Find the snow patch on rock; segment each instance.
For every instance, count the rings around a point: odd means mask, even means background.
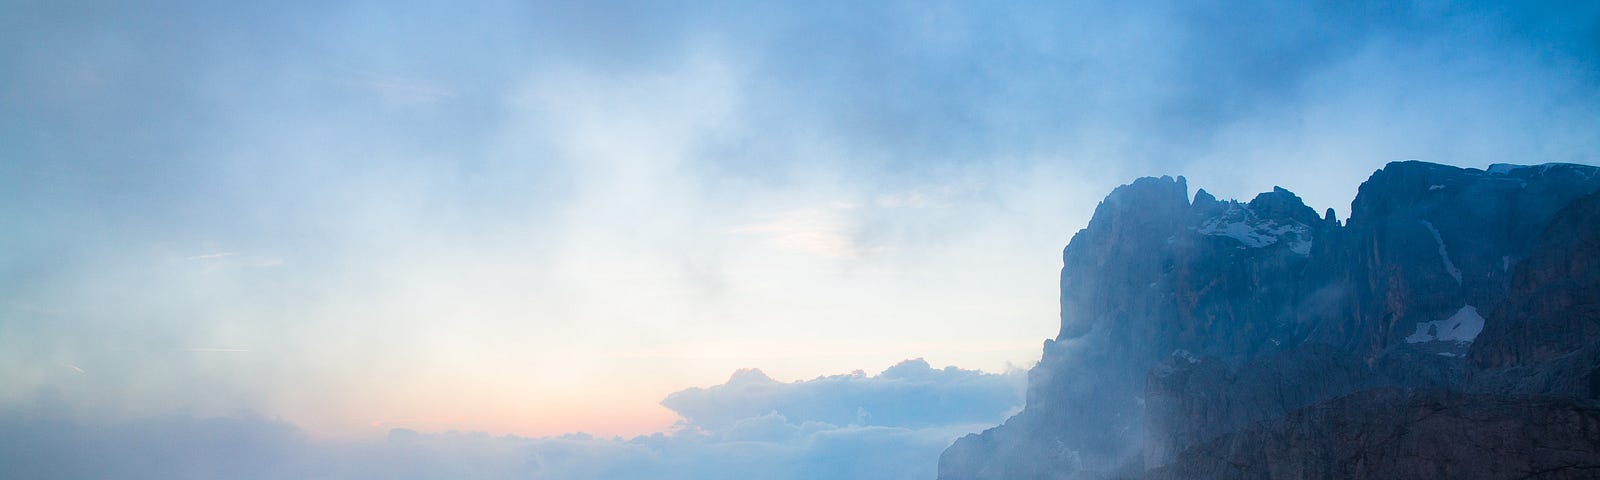
[[[1435,341],[1443,341],[1461,343],[1471,343],[1483,329],[1485,321],[1473,305],[1465,305],[1447,319],[1428,322],[1419,322],[1416,326],[1416,331],[1404,339],[1408,343],[1419,343]]]
[[[1295,253],[1301,255],[1309,255],[1312,244],[1309,226],[1295,221],[1281,223],[1276,220],[1258,218],[1252,210],[1238,204],[1231,204],[1225,212],[1207,220],[1195,229],[1198,234],[1232,238],[1240,243],[1242,248],[1262,248],[1271,246],[1287,239],[1286,246]]]
[[[1425,220],[1420,221],[1430,232],[1436,241],[1441,259],[1444,267],[1449,274],[1456,280],[1459,285],[1462,281],[1462,272],[1453,262],[1449,256],[1444,242],[1440,233],[1431,222]]]

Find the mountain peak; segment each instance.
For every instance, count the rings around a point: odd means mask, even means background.
[[[1125,205],[1142,203],[1150,201],[1162,203],[1171,203],[1175,201],[1188,205],[1188,198],[1186,178],[1182,176],[1163,176],[1159,177],[1141,177],[1128,184],[1117,187],[1103,200],[1101,204]]]
[[[1288,190],[1278,186],[1274,186],[1272,191],[1259,194],[1249,202],[1249,207],[1259,216],[1265,218],[1293,220],[1307,225],[1316,224],[1318,217],[1315,210],[1305,205],[1301,198]]]

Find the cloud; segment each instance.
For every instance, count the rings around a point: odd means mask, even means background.
[[[223,258],[238,255],[234,252],[220,252],[218,253],[213,253],[189,256],[184,258],[187,260],[207,260]]]
[[[580,433],[538,438],[453,432],[425,433],[395,428],[382,441],[318,441],[286,422],[249,415],[208,418],[169,416],[91,424],[14,415],[0,416],[0,468],[14,479],[89,479],[324,478],[616,480],[815,479],[932,479],[938,454],[956,437],[983,428],[1021,406],[1022,373],[992,374],[954,368],[933,369],[921,359],[905,361],[873,376],[857,373],[789,383],[779,383],[757,370],[740,370],[722,385],[676,393],[663,402],[686,415],[674,431],[630,438],[599,438]]]
[[[852,207],[848,205],[834,205],[826,209],[804,209],[782,212],[770,221],[735,226],[725,229],[725,233],[740,235],[758,235],[774,248],[838,260],[850,260],[859,259],[863,253],[855,240],[855,233],[848,212]]]
[[[759,370],[742,370],[734,374],[726,384],[707,388],[694,388],[671,394],[661,403],[683,416],[690,425],[717,431],[736,426],[741,422],[770,413],[782,416],[792,422],[820,422],[835,425],[847,425],[922,428],[956,424],[995,424],[1004,419],[1021,400],[1022,393],[1016,376],[997,375],[956,368],[934,369],[923,359],[901,362],[874,377],[860,373],[820,377],[804,382],[784,383],[773,380]]]
[[[757,236],[774,249],[841,261],[870,260],[914,247],[950,242],[957,239],[974,225],[973,213],[976,209],[993,206],[994,197],[981,180],[967,180],[933,184],[872,195],[861,195],[865,201],[834,200],[823,205],[788,210],[765,216],[764,220],[732,226],[722,230],[724,234]]]
[[[743,357],[792,357],[764,365],[795,379],[918,355],[989,367],[1037,358],[1038,348],[966,354],[885,345],[1035,342],[1054,333],[1060,250],[1107,190],[1138,175],[1181,174],[1220,196],[1243,198],[1281,184],[1318,208],[1345,206],[1356,184],[1389,159],[1414,158],[1480,167],[1494,161],[1594,163],[1600,140],[1600,48],[1595,41],[1599,4],[1516,2],[1152,2],[877,2],[854,4],[502,2],[470,7],[339,3],[292,9],[190,2],[153,15],[125,5],[40,2],[12,5],[0,22],[16,41],[0,42],[0,145],[0,192],[0,409],[69,408],[87,421],[137,418],[193,408],[203,417],[250,408],[318,432],[361,432],[373,418],[457,418],[503,405],[579,404],[600,390],[645,409],[684,381],[749,364]],[[809,343],[874,352],[869,363],[804,347],[745,353],[802,324]],[[780,413],[788,424],[855,419],[851,410]],[[661,352],[648,372],[607,358],[612,350]],[[253,354],[185,353],[189,346],[249,346]],[[460,402],[418,398],[416,391],[448,391]],[[571,422],[608,422],[562,411]],[[738,346],[706,352],[697,343]],[[522,427],[452,423],[474,429]]]

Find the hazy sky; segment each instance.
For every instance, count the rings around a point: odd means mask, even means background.
[[[724,382],[737,368],[756,367],[783,381],[882,368],[908,358],[993,372],[1029,365],[1056,329],[1059,252],[1107,191],[1138,176],[1172,174],[1224,197],[1246,198],[1279,184],[1344,218],[1358,182],[1390,160],[1419,159],[1479,168],[1491,163],[1595,162],[1600,146],[1600,3],[1354,4],[1350,2],[1055,2],[539,3],[255,2],[221,7],[213,2],[145,4],[5,1],[0,36],[0,415],[96,423],[178,414],[202,417],[251,412],[330,438],[371,438],[398,428],[549,435],[582,430],[605,435],[662,432],[680,417],[658,403],[673,391]]]

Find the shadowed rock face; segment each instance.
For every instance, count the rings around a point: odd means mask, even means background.
[[[1319,239],[1338,228],[1335,220],[1322,218],[1285,189],[1266,193],[1247,203],[1217,201],[1202,190],[1191,204],[1183,177],[1144,178],[1115,190],[1100,204],[1088,227],[1077,233],[1063,255],[1061,334],[1046,343],[1041,363],[1031,371],[1026,410],[1004,426],[962,440],[941,459],[945,478],[1064,478],[1076,470],[1108,471],[1136,456],[1141,447],[1146,374],[1150,367],[1178,348],[1231,361],[1277,350],[1305,336],[1306,326],[1297,313],[1303,299],[1316,297],[1301,289]]]
[[[1293,412],[1279,421],[1256,424],[1185,450],[1175,464],[1149,472],[1150,479],[1444,478],[1496,478],[1583,479],[1600,478],[1600,406],[1574,398],[1482,395],[1447,392],[1382,389],[1365,391]]]
[[[1592,194],[1573,202],[1563,209],[1545,230],[1538,249],[1517,269],[1508,298],[1490,316],[1481,339],[1473,344],[1469,357],[1474,368],[1468,385],[1473,391],[1506,394],[1528,393],[1565,395],[1600,400],[1600,194]]]
[[[1386,166],[1360,187],[1348,224],[1340,225],[1330,213],[1320,217],[1289,191],[1277,188],[1246,203],[1218,200],[1201,189],[1190,203],[1183,177],[1144,178],[1114,190],[1098,207],[1088,226],[1075,235],[1063,254],[1060,335],[1045,342],[1043,360],[1031,371],[1026,410],[999,427],[960,439],[940,459],[940,479],[1098,478],[1113,474],[1127,476],[1167,464],[1194,445],[1329,399],[1382,386],[1441,388],[1503,394],[1580,392],[1576,385],[1593,379],[1600,351],[1581,338],[1548,343],[1560,333],[1593,324],[1571,319],[1573,311],[1595,305],[1592,262],[1564,262],[1559,258],[1600,252],[1585,235],[1597,222],[1569,203],[1600,188],[1595,167],[1556,164],[1532,167],[1497,165],[1487,171],[1400,161]],[[1513,319],[1531,316],[1541,325],[1532,338],[1508,336]]]
[[[1244,427],[1252,423],[1281,417],[1293,410],[1355,391],[1392,383],[1353,357],[1328,346],[1314,344],[1303,347],[1259,357],[1236,369],[1214,359],[1193,359],[1178,355],[1153,369],[1148,378],[1143,459],[1145,467],[1156,467],[1172,462],[1178,453],[1189,446]]]
[[[1348,228],[1344,230],[1334,263],[1354,295],[1339,304],[1351,310],[1328,319],[1318,327],[1317,340],[1344,347],[1369,359],[1375,359],[1399,345],[1415,342],[1435,353],[1466,354],[1465,345],[1421,341],[1417,325],[1449,318],[1469,305],[1481,316],[1494,311],[1508,294],[1513,269],[1528,257],[1544,228],[1564,206],[1600,187],[1595,167],[1559,164],[1525,167],[1498,164],[1485,171],[1416,162],[1397,162],[1377,172],[1359,187]]]
[[[1551,361],[1581,349],[1600,338],[1600,193],[1578,199],[1563,209],[1545,231],[1538,248],[1517,270],[1507,300],[1492,314],[1484,332],[1484,340],[1474,344],[1470,357],[1474,365],[1484,368],[1532,365]]]

